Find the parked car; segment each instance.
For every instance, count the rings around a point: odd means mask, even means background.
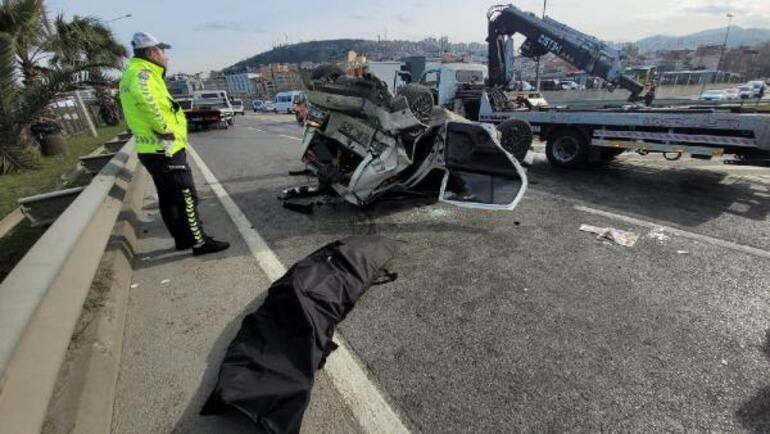
[[[750,87],[752,91],[752,95],[751,98],[761,98],[765,96],[766,90],[766,85],[764,81],[760,80],[749,81],[746,85]]]
[[[245,112],[243,102],[241,99],[231,99],[231,104],[234,115],[240,114],[241,116],[245,115]]]
[[[254,112],[265,112],[266,110],[266,103],[261,100],[254,100],[252,103],[252,108]]]
[[[735,100],[740,99],[739,89],[737,88],[731,88],[729,89],[725,89],[725,93],[727,101],[728,100]]]
[[[725,90],[708,90],[701,95],[699,99],[705,101],[722,101],[727,100],[727,94]]]
[[[752,87],[748,85],[742,85],[738,87],[739,91],[739,95],[740,99],[750,99],[754,97],[754,92]]]

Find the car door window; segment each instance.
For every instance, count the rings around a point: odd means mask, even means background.
[[[501,147],[497,139],[497,130],[490,125],[456,122],[448,122],[445,128],[445,148],[444,152],[446,172],[441,187],[440,200],[459,206],[495,210],[512,210],[522,198],[527,186],[526,174],[518,161]]]

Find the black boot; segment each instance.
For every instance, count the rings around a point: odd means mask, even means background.
[[[214,253],[228,249],[230,247],[230,243],[225,241],[218,241],[211,237],[207,237],[202,245],[193,247],[193,255],[197,256],[212,253]]]

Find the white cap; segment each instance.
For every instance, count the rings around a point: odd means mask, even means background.
[[[133,35],[131,42],[132,48],[137,49],[147,48],[152,47],[156,47],[164,49],[172,48],[169,44],[163,43],[157,40],[155,37],[148,33],[144,32],[138,32]]]

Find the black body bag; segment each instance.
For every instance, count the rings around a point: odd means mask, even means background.
[[[396,242],[380,236],[356,236],[328,244],[297,263],[282,277],[271,285],[264,303],[254,312],[245,317],[237,335],[228,348],[220,369],[217,385],[200,413],[205,415],[218,414],[229,408],[240,410],[268,432],[293,433],[299,432],[303,414],[309,402],[315,371],[322,367],[326,358],[336,347],[332,339],[335,327],[348,313],[362,294],[381,277],[385,264],[393,258],[397,250]]]

